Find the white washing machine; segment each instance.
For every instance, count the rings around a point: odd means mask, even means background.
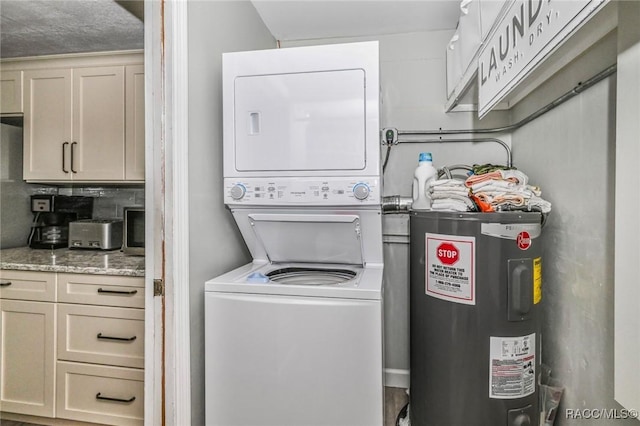
[[[207,425],[242,426],[382,426],[384,410],[382,326],[383,277],[381,195],[378,117],[378,43],[373,42],[228,54],[223,57],[225,198],[254,261],[205,283],[205,392]]]

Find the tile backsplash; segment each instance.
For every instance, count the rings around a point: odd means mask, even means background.
[[[94,197],[94,218],[123,218],[123,207],[140,206],[144,206],[145,198],[144,187],[83,187],[81,188],[74,188],[72,195],[77,195],[90,196]]]
[[[134,186],[91,186],[63,187],[59,188],[55,187],[37,186],[33,186],[33,194],[43,194],[76,195],[94,197],[94,201],[93,218],[107,219],[108,218],[123,218],[123,207],[140,206],[144,206],[145,198],[144,185],[136,185]]]

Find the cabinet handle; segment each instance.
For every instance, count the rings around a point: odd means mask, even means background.
[[[65,173],[69,173],[69,172],[66,168],[65,170],[66,156],[66,148],[69,144],[69,142],[64,142],[62,145],[62,171]]]
[[[0,282],[0,287],[4,287],[12,285],[12,282],[8,281],[10,282]]]
[[[71,166],[71,172],[73,173],[77,173],[77,172],[74,168],[74,157],[75,145],[77,145],[77,142],[73,142],[72,144],[71,142],[71,162],[70,160]]]
[[[136,340],[137,336],[133,336],[128,338],[123,337],[119,337],[105,336],[101,334],[103,333],[98,333],[97,336],[98,339],[110,340],[121,341],[126,341],[131,342],[135,340]]]
[[[96,291],[99,293],[113,294],[128,295],[133,295],[137,294],[137,290],[126,291],[120,290],[107,290],[100,288]]]
[[[99,400],[112,401],[116,402],[129,403],[133,402],[136,398],[135,395],[128,399],[125,399],[109,397],[102,396],[100,392],[96,394],[96,399]]]

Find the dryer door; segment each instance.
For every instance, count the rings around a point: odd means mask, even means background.
[[[234,82],[235,170],[246,172],[269,171],[325,171],[330,170],[351,171],[364,169],[366,164],[365,139],[366,119],[365,96],[365,73],[362,68],[329,71],[246,76],[237,77]]]

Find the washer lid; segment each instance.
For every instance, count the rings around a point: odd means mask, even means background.
[[[269,262],[296,262],[363,265],[363,260],[362,244],[359,215],[288,214],[277,214],[250,214],[248,217],[258,243],[262,246]]]

